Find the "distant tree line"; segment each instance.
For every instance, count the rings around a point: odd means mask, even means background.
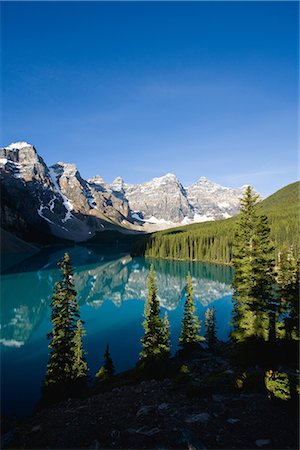
[[[176,232],[165,234],[161,232],[155,234],[150,237],[149,241],[144,244],[144,256],[152,258],[158,258],[178,260],[185,260],[220,263],[225,264],[229,264],[232,259],[232,250],[233,234],[231,228],[228,228],[227,233],[224,235],[224,226],[216,223],[210,229],[199,232],[194,231]]]
[[[194,264],[193,261],[187,260],[181,261],[180,264],[176,264],[171,260],[162,259],[156,258],[146,258],[145,263],[149,268],[151,264],[153,264],[156,274],[163,273],[168,277],[172,277],[176,278],[185,279],[189,271],[192,278],[200,279],[204,279],[213,281],[218,280],[220,283],[231,284],[233,277],[233,270],[232,266],[228,266],[219,264]]]

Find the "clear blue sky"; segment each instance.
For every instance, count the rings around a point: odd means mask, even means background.
[[[2,2],[2,146],[21,139],[33,143],[49,165],[61,160],[76,163],[85,179],[98,173],[110,182],[119,174],[128,182],[137,183],[170,172],[176,173],[184,185],[189,185],[203,175],[226,186],[238,186],[251,182],[264,196],[297,179],[298,41],[299,5],[295,2],[172,2],[70,3]]]

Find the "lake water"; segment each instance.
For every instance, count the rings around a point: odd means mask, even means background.
[[[168,311],[172,334],[171,338],[173,354],[176,350],[181,321],[187,272],[190,270],[194,286],[194,296],[199,317],[203,322],[206,308],[214,306],[216,310],[217,332],[219,339],[228,340],[231,311],[231,289],[232,271],[229,267],[200,263],[156,260],[152,261],[142,258],[132,258],[128,255],[109,255],[101,253],[100,248],[73,247],[41,252],[11,268],[1,275],[1,400],[2,414],[11,415],[21,415],[31,413],[34,404],[38,401],[48,359],[48,342],[46,338],[47,333],[51,331],[50,310],[49,306],[54,282],[58,280],[60,275],[56,263],[67,250],[70,254],[75,270],[75,284],[78,294],[81,316],[84,321],[87,335],[83,340],[92,377],[102,364],[105,347],[109,343],[112,356],[117,372],[133,367],[137,361],[140,349],[140,339],[143,334],[142,322],[143,318],[144,301],[147,295],[147,278],[151,261],[153,263],[157,274],[158,292],[162,313]]]

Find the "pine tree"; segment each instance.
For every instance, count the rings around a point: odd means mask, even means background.
[[[47,336],[51,341],[49,345],[50,350],[50,354],[45,381],[45,390],[54,388],[58,391],[68,391],[75,382],[86,377],[87,371],[87,366],[84,357],[81,339],[84,333],[80,319],[79,308],[77,300],[77,294],[73,282],[73,269],[71,264],[69,255],[65,253],[63,260],[58,263],[61,271],[61,280],[55,283],[54,291],[51,304],[51,318],[53,326],[51,333]]]
[[[109,350],[109,345],[107,345],[106,348],[104,355],[104,361],[103,365],[96,374],[95,376],[98,381],[105,381],[110,380],[113,376],[115,372],[115,368]]]
[[[279,258],[279,266],[277,278],[277,284],[279,292],[281,312],[284,321],[285,337],[288,339],[294,338],[295,339],[299,339],[299,263],[293,255],[293,251],[291,247],[288,251],[285,247],[280,253]]]
[[[183,350],[188,350],[194,347],[202,341],[204,341],[204,337],[200,335],[200,331],[201,325],[199,320],[196,314],[195,315],[196,310],[193,298],[193,289],[191,276],[189,271],[187,278],[186,293],[186,298],[184,308],[182,323],[181,331],[179,339],[179,346],[181,346]]]
[[[215,314],[215,309],[213,306],[210,310],[208,307],[205,314],[205,339],[209,349],[213,348],[216,343],[217,340],[216,335]]]
[[[241,213],[236,229],[233,252],[233,263],[235,271],[234,275],[233,286],[234,291],[233,298],[234,305],[233,316],[233,330],[232,335],[236,340],[241,341],[251,336],[261,338],[274,340],[275,336],[276,315],[278,310],[278,305],[273,291],[275,279],[274,264],[274,248],[270,240],[270,230],[265,216],[258,215],[255,206],[259,197],[253,191],[252,187],[248,186],[244,197],[241,201]]]
[[[170,342],[170,326],[168,318],[168,314],[166,310],[163,321],[163,329],[164,343],[166,350],[166,354],[169,354],[171,345]]]
[[[169,348],[166,344],[165,338],[164,327],[162,319],[160,316],[160,307],[157,295],[157,290],[155,273],[153,264],[151,265],[148,280],[148,296],[145,303],[144,314],[145,320],[143,321],[144,335],[141,340],[142,344],[142,350],[140,353],[140,359],[145,365],[149,362],[159,361],[167,357],[169,352]]]
[[[82,339],[83,336],[87,334],[83,327],[83,323],[80,319],[77,322],[77,327],[75,331],[74,341],[74,345],[73,349],[74,353],[73,374],[74,378],[79,382],[85,382],[87,378],[88,367],[85,356],[85,351],[83,350]]]

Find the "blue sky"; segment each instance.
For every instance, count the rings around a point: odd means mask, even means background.
[[[173,171],[186,186],[203,176],[227,186],[240,186],[249,182],[265,196],[297,179],[298,57],[299,5],[295,2],[110,2],[6,2],[2,3],[2,146],[21,139],[33,143],[48,165],[62,160],[76,163],[83,177],[88,178],[98,173],[110,183],[119,174],[128,182],[137,183]]]

